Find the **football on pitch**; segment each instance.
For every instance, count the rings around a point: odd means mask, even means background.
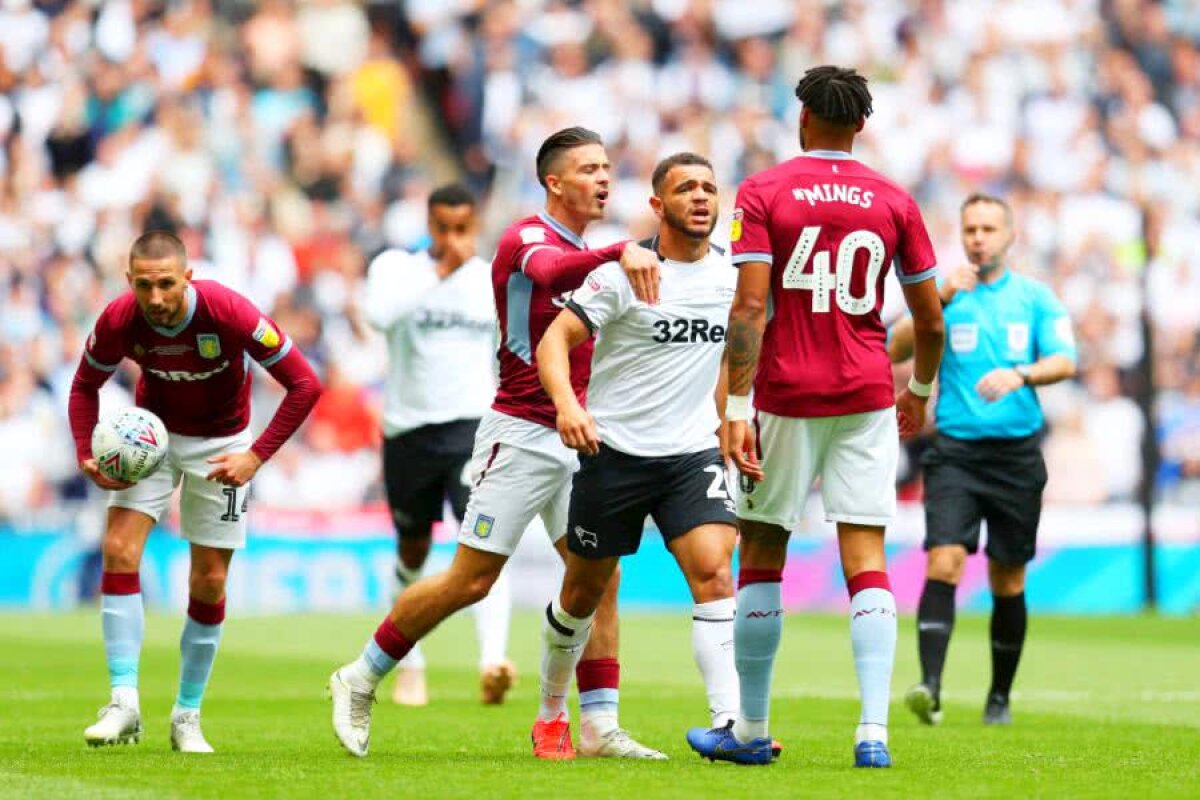
[[[163,423],[157,415],[141,407],[129,407],[111,414],[100,420],[94,428],[91,441],[93,455],[101,472],[112,479],[135,483],[153,473],[161,465],[167,453],[168,435]]]

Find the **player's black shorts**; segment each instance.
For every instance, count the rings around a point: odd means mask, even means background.
[[[652,516],[666,543],[704,523],[735,524],[734,506],[725,486],[725,466],[718,449],[667,457],[645,457],[630,455],[601,444],[597,456],[580,456],[581,468],[574,476],[569,509],[567,536],[569,550],[582,557],[596,559],[633,554],[638,550],[646,517]]]
[[[922,457],[925,485],[926,550],[941,545],[962,545],[972,554],[978,551],[981,519],[988,522],[987,556],[999,563],[1013,566],[1025,564],[1034,557],[1044,489],[1047,473],[1041,450],[1042,435],[1038,433],[1027,437],[1008,439],[959,440],[939,433]]]
[[[470,488],[466,473],[479,420],[467,419],[423,426],[383,440],[383,471],[388,502],[399,537],[427,535],[431,524],[442,519],[444,501],[448,499],[456,518],[461,520],[465,514]]]

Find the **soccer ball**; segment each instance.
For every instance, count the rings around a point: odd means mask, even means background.
[[[102,418],[94,428],[91,441],[93,455],[101,472],[109,478],[135,483],[153,473],[162,463],[167,453],[168,435],[163,423],[157,415],[141,407],[130,407]]]

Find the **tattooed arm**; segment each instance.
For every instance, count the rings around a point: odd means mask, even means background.
[[[770,265],[765,262],[750,261],[740,264],[738,284],[730,315],[724,356],[728,366],[728,395],[726,417],[729,423],[729,440],[730,454],[741,473],[755,480],[761,480],[763,475],[758,458],[754,430],[749,424],[749,411],[747,399],[755,376],[766,320],[766,311],[770,287]]]

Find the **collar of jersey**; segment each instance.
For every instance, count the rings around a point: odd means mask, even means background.
[[[151,324],[152,329],[161,335],[169,337],[174,337],[188,327],[194,316],[196,305],[196,292],[193,286],[189,285],[185,291],[185,296],[188,307],[188,311],[184,319],[176,325],[170,328],[161,327]]]
[[[809,150],[803,152],[803,157],[808,157],[824,159],[843,160],[857,160],[852,154],[844,151],[824,150]]]
[[[987,283],[980,281],[979,286],[989,291],[1000,291],[1010,281],[1012,274],[1012,269],[1006,266],[1004,273],[1000,278],[993,282]]]
[[[582,250],[586,250],[587,246],[584,240],[560,222],[555,219],[546,212],[541,210],[537,215],[542,221],[552,228],[564,238]]]

